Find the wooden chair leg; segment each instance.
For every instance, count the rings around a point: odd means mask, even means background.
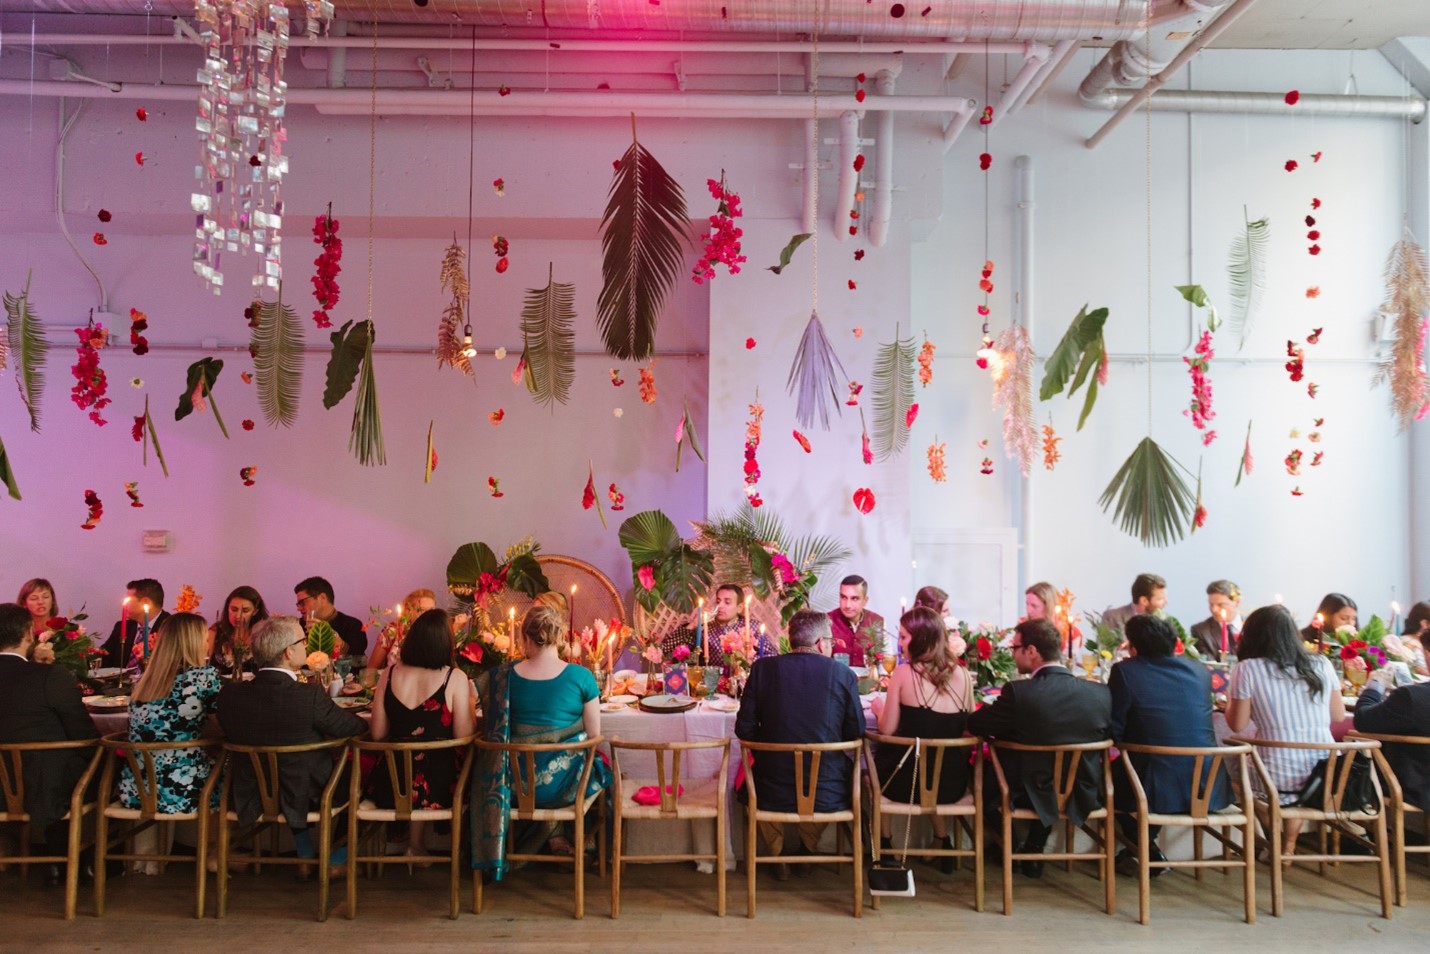
[[[757,823],[754,811],[746,811],[746,840],[745,863],[747,879],[747,918],[753,919],[756,914],[756,876],[758,864],[757,845]]]
[[[984,871],[985,855],[985,835],[981,818],[975,818],[971,835],[974,853],[974,863],[975,895],[974,908],[976,912],[982,913],[985,906],[985,875]]]
[[[579,920],[584,918],[584,838],[585,831],[584,814],[578,807],[574,823],[574,848],[572,856],[572,863],[574,870],[574,918]]]
[[[1282,913],[1282,893],[1284,872],[1282,864],[1282,853],[1284,833],[1279,813],[1272,813],[1267,827],[1270,850],[1272,901],[1272,917],[1280,917]]]
[[[1071,821],[1068,820],[1064,822],[1064,851],[1070,853],[1074,850],[1073,847],[1075,839],[1075,829]],[[1073,867],[1073,861],[1067,858],[1064,862],[1065,871],[1071,872]]]
[[[1381,811],[1376,817],[1375,830],[1381,900],[1382,918],[1391,919],[1394,896],[1391,869],[1390,850],[1385,812]]]
[[[94,916],[103,917],[105,910],[105,894],[107,886],[106,867],[108,828],[108,819],[101,804],[97,812],[95,842],[95,869],[93,887]]]
[[[618,808],[614,814],[613,823],[613,832],[610,891],[610,916],[613,920],[619,918],[621,881],[623,870],[623,814]]]
[[[717,916],[722,918],[726,915],[726,899],[727,821],[725,814],[725,808],[722,798],[717,800],[716,835]]]
[[[196,855],[196,919],[202,920],[205,912],[207,873],[207,862],[209,851],[208,841],[210,818],[207,804],[200,804],[198,808],[198,825]],[[102,867],[102,862],[97,862],[96,881],[99,877],[99,867]]]
[[[1193,839],[1194,859],[1200,861],[1204,859],[1204,853],[1203,838],[1206,830],[1200,826],[1193,829]],[[1194,878],[1199,882],[1204,881],[1204,868],[1199,866],[1194,869]]]
[[[1116,877],[1114,865],[1114,855],[1116,842],[1115,829],[1115,813],[1109,804],[1104,824],[1102,851],[1102,867],[1105,874],[1105,911],[1109,916],[1116,913]]]
[[[65,895],[64,920],[73,920],[77,907],[78,884],[80,857],[80,848],[82,837],[82,814],[72,811],[68,829],[67,857]]]
[[[216,891],[216,919],[225,918],[228,886],[228,859],[230,844],[230,830],[227,818],[226,806],[221,803],[217,821],[219,826],[218,839],[218,857],[215,887]]]
[[[1393,806],[1394,828],[1394,835],[1391,847],[1394,852],[1394,869],[1396,889],[1396,905],[1405,906],[1407,902],[1406,865],[1406,859],[1404,829],[1404,814],[1402,805]]]
[[[851,847],[853,859],[853,874],[854,916],[862,919],[863,907],[864,878],[863,865],[863,848],[862,839],[857,820],[857,806],[855,807],[856,821],[851,826]]]
[[[1243,831],[1243,885],[1245,918],[1246,924],[1254,924],[1256,915],[1255,891],[1256,842],[1254,817],[1248,812],[1248,819]],[[1230,845],[1224,845],[1224,851],[1230,851]]]
[[[361,854],[359,843],[360,839],[359,820],[356,810],[349,812],[348,822],[349,870],[346,887],[346,910],[345,915],[348,920],[353,920],[356,916],[356,889],[358,858]],[[355,806],[358,801],[350,796],[349,801],[350,806]]]
[[[318,872],[319,894],[319,909],[318,918],[319,922],[325,922],[328,917],[328,909],[330,882],[331,831],[329,819],[321,819],[319,823],[319,842],[316,862]]]
[[[1012,914],[1012,876],[1013,862],[1012,825],[1010,812],[1005,804],[1002,814],[1001,828],[1002,842],[1002,869],[1003,913],[1007,916]]]
[[[1138,883],[1139,905],[1139,923],[1146,925],[1150,920],[1150,837],[1145,815],[1139,812],[1138,817]]]

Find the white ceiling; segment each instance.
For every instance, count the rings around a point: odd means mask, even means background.
[[[1430,0],[1258,0],[1212,45],[1216,48],[1315,49],[1377,49],[1395,37],[1430,36]]]

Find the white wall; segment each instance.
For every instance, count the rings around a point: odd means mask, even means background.
[[[228,257],[230,292],[215,300],[189,275],[188,202],[195,151],[188,106],[157,106],[142,126],[126,103],[88,106],[70,138],[68,223],[109,286],[113,311],[148,310],[154,343],[235,345],[217,392],[233,440],[203,418],[172,422],[184,367],[203,352],[105,353],[114,423],[99,431],[68,401],[71,332],[53,328],[43,433],[31,435],[10,385],[0,386],[0,429],[26,499],[0,502],[0,596],[33,574],[52,578],[65,605],[107,606],[134,575],[198,587],[211,614],[229,587],[252,582],[279,608],[302,575],[326,573],[350,613],[436,583],[454,547],[477,538],[499,547],[532,532],[548,550],[587,558],[627,589],[629,565],[615,535],[578,506],[590,459],[600,487],[619,482],[630,513],[659,506],[680,524],[740,502],[745,411],[757,388],[766,409],[760,492],[794,531],[837,535],[857,551],[844,569],[870,578],[873,608],[888,614],[927,579],[911,567],[912,534],[1019,526],[1017,466],[1004,458],[987,376],[974,367],[978,270],[984,258],[982,137],[970,131],[946,157],[932,117],[899,117],[894,225],[883,249],[829,234],[838,148],[824,145],[818,312],[850,376],[868,384],[877,347],[899,331],[937,343],[934,385],[917,391],[922,410],[904,458],[865,467],[853,407],[801,451],[785,376],[810,312],[813,253],[807,244],[782,277],[764,271],[799,225],[803,123],[784,121],[642,120],[639,137],[682,183],[697,223],[714,210],[703,183],[723,169],[745,205],[746,271],[697,287],[682,279],[661,324],[657,405],[640,404],[633,364],[583,355],[571,404],[547,412],[510,383],[523,288],[544,284],[548,260],[577,288],[578,348],[599,350],[594,317],[600,270],[596,230],[611,171],[631,135],[626,120],[479,121],[477,136],[473,283],[482,379],[475,385],[419,356],[380,354],[377,367],[390,466],[365,470],[346,451],[352,398],[330,413],[319,404],[325,352],[308,355],[300,419],[291,433],[268,430],[236,372],[248,366],[242,311],[249,262]],[[1037,177],[1034,345],[1045,356],[1082,303],[1111,308],[1112,380],[1082,434],[1074,434],[1079,400],[1037,407],[1064,436],[1062,464],[1031,478],[1031,576],[1073,588],[1085,609],[1122,602],[1133,574],[1150,569],[1170,578],[1173,613],[1200,619],[1204,582],[1225,575],[1240,582],[1254,605],[1279,592],[1304,617],[1326,589],[1342,589],[1383,615],[1392,587],[1408,605],[1408,456],[1379,392],[1370,392],[1369,316],[1381,299],[1380,271],[1405,205],[1403,131],[1394,122],[1155,115],[1152,125],[1153,312],[1153,434],[1190,469],[1203,459],[1209,524],[1183,545],[1152,552],[1119,532],[1095,500],[1145,430],[1147,285],[1143,118],[1129,120],[1095,152],[1080,144],[1107,116],[1076,107],[1072,90],[1093,60],[1083,51],[1045,101],[1000,125],[990,141],[988,256],[995,260],[994,333],[1015,314],[1016,156],[1032,156]],[[379,122],[374,312],[380,345],[427,347],[443,303],[436,276],[443,247],[467,226],[467,124],[462,119],[385,118]],[[0,185],[0,277],[15,292],[33,267],[32,301],[50,325],[75,325],[97,301],[94,286],[55,233],[52,208],[54,101],[0,99],[0,137],[12,146],[10,173]],[[291,300],[307,316],[311,219],[332,199],[346,241],[339,320],[365,315],[368,122],[291,109],[285,255]],[[1222,337],[1213,375],[1220,439],[1204,452],[1185,417],[1187,310],[1170,286],[1196,280],[1225,303],[1225,255],[1243,208],[1273,218],[1268,291],[1252,338],[1238,356]],[[1350,62],[1344,53],[1209,53],[1196,61],[1196,86],[1339,92]],[[125,382],[143,376],[173,476],[140,467],[127,422],[143,399]],[[1292,426],[1308,431],[1311,415],[1324,416],[1326,464],[1302,477],[1299,499],[1280,465]],[[1308,376],[1324,387],[1313,403],[1280,370],[1285,339],[1325,325],[1321,346],[1308,349]],[[690,458],[675,475],[673,432],[684,396],[700,424],[709,467]],[[1373,54],[1354,61],[1362,93],[1399,93],[1401,81]],[[1307,257],[1300,222],[1311,194],[1321,197],[1322,256]],[[935,435],[948,445],[949,483],[935,486],[925,474],[925,449]],[[1255,475],[1231,489],[1247,419],[1254,418]],[[435,419],[440,465],[430,486],[420,483],[426,426]],[[173,554],[140,555],[140,529],[174,529]],[[83,490],[94,487],[107,504],[100,528],[81,532]],[[496,231],[512,240],[512,271],[496,277],[487,243]],[[115,212],[103,250],[87,244],[99,206]],[[859,516],[849,496],[861,486],[878,494],[875,512]],[[123,481],[139,479],[145,509],[124,507]],[[992,440],[995,475],[978,474],[981,438]],[[242,488],[237,469],[258,464],[258,486]],[[487,475],[501,476],[505,499],[487,496]],[[508,417],[494,429],[485,414],[501,405]],[[621,367],[627,385],[611,388],[610,367]],[[141,170],[131,158],[141,148],[154,158]],[[514,352],[499,364],[489,354],[499,344]]]

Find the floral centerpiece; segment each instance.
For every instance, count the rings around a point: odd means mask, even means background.
[[[1364,661],[1369,671],[1385,667],[1388,660],[1386,648],[1387,631],[1384,621],[1374,614],[1367,623],[1358,630],[1351,626],[1344,626],[1320,640],[1320,645],[1308,642],[1307,647],[1313,652],[1320,652],[1346,662],[1358,658]],[[1394,645],[1401,645],[1397,638]]]
[[[959,623],[959,631],[967,646],[961,661],[973,675],[975,688],[981,693],[987,690],[1000,688],[1016,676],[1016,668],[1011,651],[1003,647],[1012,633],[1012,629],[1001,629],[984,622],[976,626],[966,623]]]
[[[82,622],[88,618],[82,607],[80,612],[67,617],[51,617],[46,622],[46,628],[38,636],[38,644],[49,647],[53,654],[52,662],[70,671],[86,695],[94,693],[87,677],[91,664],[96,658],[104,655],[104,650],[95,647]]]
[[[759,634],[750,630],[746,627],[738,627],[721,637],[721,647],[729,670],[727,687],[737,694],[742,690],[754,661],[758,658]]]
[[[455,597],[457,617],[466,616],[465,626],[456,634],[457,663],[469,677],[517,658],[516,628],[519,622],[513,612],[507,612],[505,621],[499,611],[508,591],[515,591],[532,598],[551,588],[536,556],[541,547],[529,536],[507,547],[501,561],[487,544],[478,541],[465,544],[454,553],[447,567],[448,590]]]
[[[509,615],[507,621],[493,624],[485,610],[469,615],[465,628],[461,628],[456,635],[455,645],[457,665],[469,679],[474,678],[480,673],[504,664],[517,658],[515,634],[510,630],[517,625],[514,615]],[[479,624],[479,619],[485,622],[484,626]]]
[[[624,651],[632,635],[632,629],[619,619],[613,618],[608,621],[596,618],[591,625],[583,628],[577,635],[577,642],[580,647],[581,659],[589,662],[589,667],[594,671],[610,671]]]

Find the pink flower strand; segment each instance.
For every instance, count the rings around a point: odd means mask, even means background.
[[[1215,430],[1207,430],[1207,424],[1216,417],[1212,405],[1212,387],[1210,379],[1207,374],[1210,362],[1214,355],[1212,347],[1212,335],[1210,331],[1203,331],[1195,349],[1196,358],[1183,357],[1184,361],[1188,366],[1192,384],[1192,393],[1189,407],[1183,413],[1191,418],[1194,427],[1207,432],[1202,437],[1203,446],[1209,446],[1216,436]]]
[[[692,279],[697,285],[716,276],[715,265],[723,264],[730,275],[739,274],[741,264],[747,261],[747,257],[741,254],[742,230],[734,226],[734,220],[743,215],[738,194],[725,190],[723,174],[721,180],[706,180],[711,196],[718,201],[717,212],[709,217],[710,231],[702,235],[701,239],[705,244],[701,259],[693,267]]]

